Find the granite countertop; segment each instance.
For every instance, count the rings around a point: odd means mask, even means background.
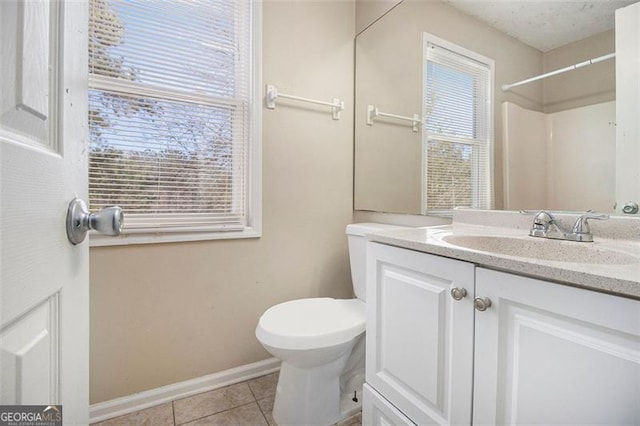
[[[452,225],[418,228],[407,228],[376,232],[366,236],[372,241],[474,263],[485,267],[549,280],[564,284],[640,299],[640,220],[625,218],[614,219],[606,225],[592,226],[594,242],[584,243],[529,237],[527,233],[533,218],[514,212],[501,212],[455,211]],[[458,239],[479,237],[498,237],[497,242],[508,243],[491,251],[468,248],[451,243]],[[520,251],[521,256],[511,254],[509,247],[512,243]],[[562,220],[572,223],[575,217],[567,215]],[[568,261],[557,261],[560,257]]]

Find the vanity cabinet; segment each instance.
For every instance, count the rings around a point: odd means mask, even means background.
[[[400,419],[422,424],[640,424],[640,301],[610,295],[478,267],[474,264],[401,248],[370,242],[368,246],[367,281],[367,353],[366,380],[369,387],[364,396],[363,420],[365,424],[405,424]],[[456,301],[451,294],[451,289],[466,289],[467,295]],[[479,306],[490,303],[483,312],[474,308],[474,298],[480,298]]]
[[[366,382],[416,424],[469,424],[471,419],[473,345],[473,306],[474,264],[370,242],[367,246],[367,285]],[[450,294],[452,288],[467,292],[467,296],[455,301]],[[367,424],[366,409],[362,416]],[[368,424],[385,424],[374,421]]]

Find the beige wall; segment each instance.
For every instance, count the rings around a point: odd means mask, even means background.
[[[384,112],[406,115],[421,114],[422,80],[422,33],[427,32],[495,60],[495,133],[494,178],[496,208],[503,207],[503,167],[501,102],[508,100],[534,110],[542,110],[542,96],[541,83],[534,83],[505,93],[499,88],[502,84],[530,77],[542,72],[542,53],[502,33],[440,1],[405,0],[357,37],[356,76],[355,209],[396,213],[420,214],[422,157],[421,152],[421,133],[413,133],[408,124],[389,121],[369,126],[365,125],[367,104],[377,105]]]
[[[268,1],[264,3],[263,84],[275,84],[282,92],[323,99],[338,97],[346,100],[346,110],[339,121],[333,121],[327,109],[311,107],[287,107],[285,99],[273,110],[263,110],[263,237],[259,239],[131,246],[91,249],[91,402],[95,403],[220,371],[270,357],[254,338],[254,330],[261,313],[273,304],[295,298],[320,296],[349,297],[352,293],[344,228],[352,219],[352,120],[354,8],[353,1]]]
[[[364,30],[400,2],[402,0],[355,0],[355,30],[357,34]]]
[[[543,83],[543,96],[544,112],[555,112],[615,100],[615,59],[605,61],[572,71],[545,79]],[[549,72],[607,54],[615,52],[615,31],[611,30],[558,48],[543,54],[543,73]]]

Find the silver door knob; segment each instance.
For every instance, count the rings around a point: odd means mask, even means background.
[[[452,288],[450,292],[451,296],[454,300],[458,301],[462,299],[467,296],[467,292],[466,289],[462,288]]]
[[[490,307],[492,303],[490,299],[486,297],[482,298],[478,297],[474,299],[474,305],[477,311],[485,311]]]
[[[121,232],[124,221],[124,216],[121,208],[116,206],[104,208],[95,213],[90,213],[87,208],[85,203],[81,199],[75,198],[69,205],[66,221],[66,228],[69,241],[74,245],[81,243],[85,238],[88,231],[93,230],[105,235],[114,236],[118,236]]]

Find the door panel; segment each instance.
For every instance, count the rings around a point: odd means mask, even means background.
[[[2,106],[0,114],[3,131],[7,133],[11,132],[11,139],[20,143],[55,150],[57,139],[56,105],[60,97],[57,78],[56,65],[59,49],[58,25],[61,11],[58,2],[38,1],[12,1],[2,2],[2,47],[3,51]]]
[[[441,279],[435,276],[421,275],[409,270],[392,265],[380,265],[379,290],[379,299],[382,305],[378,317],[378,330],[383,342],[378,348],[379,370],[377,374],[398,387],[403,387],[411,392],[412,396],[420,400],[422,404],[429,405],[439,412],[444,412],[444,368],[446,352],[445,344],[446,300],[450,281]],[[406,354],[420,354],[421,356],[411,357]]]
[[[57,401],[59,383],[56,365],[58,360],[58,319],[59,299],[57,294],[28,312],[5,327],[0,334],[0,347],[2,359],[2,389],[6,391],[3,395],[3,404],[26,404],[30,401]],[[47,359],[51,362],[41,362]]]

